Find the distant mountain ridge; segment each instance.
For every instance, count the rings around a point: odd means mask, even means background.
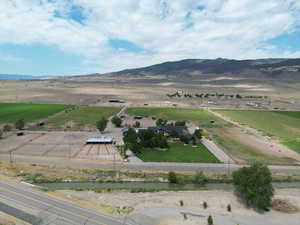
[[[187,59],[179,61],[167,62],[146,67],[133,69],[128,69],[108,74],[113,75],[135,76],[160,75],[164,75],[168,77],[175,77],[179,78],[191,76],[223,76],[230,75],[238,77],[253,78],[260,78],[289,79],[296,78],[300,80],[300,59],[278,58],[263,59],[243,60],[236,60],[230,59],[219,58],[215,59]]]
[[[25,75],[20,75],[8,74],[0,74],[0,80],[26,80],[39,79],[43,77],[41,76]]]

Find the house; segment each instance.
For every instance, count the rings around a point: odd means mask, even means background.
[[[149,129],[154,131],[157,132],[162,132],[167,136],[171,135],[174,131],[178,133],[178,135],[182,136],[183,135],[189,138],[192,138],[192,136],[189,132],[187,127],[185,126],[177,126],[168,125],[164,126],[150,127]]]
[[[91,137],[86,140],[86,144],[112,144],[113,142],[113,137],[105,136],[99,136],[95,137]]]

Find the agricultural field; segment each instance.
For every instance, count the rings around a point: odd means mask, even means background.
[[[256,129],[263,132],[266,136],[274,136],[279,138],[281,142],[290,148],[300,153],[300,112],[276,111],[265,111],[243,110],[215,110],[218,112],[240,123]]]
[[[93,107],[83,106],[79,108],[70,112],[61,114],[54,117],[47,121],[47,127],[54,128],[61,128],[65,126],[67,126],[73,130],[82,129],[87,126],[89,127],[93,127],[94,129],[97,120],[101,119],[103,117],[108,118],[116,114],[120,111],[120,108],[116,107]]]
[[[148,117],[151,116],[156,116],[154,117],[170,120],[176,120],[195,121],[202,125],[204,127],[209,127],[213,125],[209,122],[213,120],[216,121],[215,125],[213,126],[222,126],[226,123],[225,122],[217,118],[213,115],[200,109],[185,109],[165,108],[130,108],[126,110],[129,115],[136,115]]]
[[[147,150],[143,150],[138,156],[140,159],[146,162],[175,162],[196,163],[219,163],[219,161],[204,145],[200,144],[197,145],[197,147],[192,147],[192,145],[185,145],[181,143],[171,143],[169,149],[165,151],[148,149]]]
[[[27,122],[31,122],[46,118],[47,117],[55,114],[68,108],[73,107],[70,105],[48,104],[44,104],[16,103],[0,103],[0,123],[11,123],[9,124],[15,123],[15,122],[20,119],[24,119],[26,123]]]

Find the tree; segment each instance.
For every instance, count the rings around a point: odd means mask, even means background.
[[[127,149],[131,150],[131,151],[136,154],[141,152],[140,151],[141,148],[138,142],[138,136],[136,132],[133,128],[130,128],[128,131],[124,132],[123,136],[123,140],[125,144],[125,149]]]
[[[208,220],[208,225],[213,225],[213,219],[211,215],[209,216],[207,222]]]
[[[3,132],[0,128],[0,140],[3,136]]]
[[[184,143],[185,144],[189,144],[190,140],[186,135],[181,135],[180,137],[180,141]]]
[[[166,120],[164,120],[160,118],[158,120],[157,118],[156,125],[159,126],[164,126],[169,122]]]
[[[138,128],[140,128],[141,124],[139,121],[136,121],[133,126],[133,127]]]
[[[99,131],[102,132],[106,129],[108,121],[106,118],[102,117],[99,121],[96,122],[96,126]]]
[[[271,173],[267,166],[260,162],[256,162],[249,167],[244,167],[238,170],[233,173],[233,180],[237,193],[246,201],[247,205],[256,207],[258,209],[263,210],[267,210],[270,206],[272,198],[274,194],[274,190],[272,184],[272,178]]]
[[[178,181],[176,173],[171,171],[171,172],[168,173],[168,180],[169,182],[174,184],[178,183]]]
[[[117,116],[114,116],[111,121],[116,127],[121,127],[122,123],[122,119]]]
[[[193,183],[196,184],[203,184],[207,183],[207,179],[205,175],[204,175],[202,171],[198,172],[200,171],[196,172],[196,173],[193,178]]]
[[[175,126],[186,126],[186,121],[176,121],[175,124]]]
[[[203,136],[203,130],[202,129],[198,129],[194,131],[194,135],[192,135],[199,139],[201,140]]]
[[[21,130],[25,127],[25,124],[24,119],[19,119],[21,120],[16,121],[15,125],[16,129]]]

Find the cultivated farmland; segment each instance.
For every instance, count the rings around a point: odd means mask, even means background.
[[[23,119],[27,122],[31,122],[39,120],[47,117],[57,113],[73,106],[69,105],[49,104],[42,104],[10,103],[0,103],[0,123],[15,123],[18,119]]]
[[[61,128],[61,127],[74,129],[72,130],[82,129],[87,126],[93,128],[95,128],[96,121],[102,118],[103,117],[108,118],[112,116],[120,111],[120,108],[116,107],[90,107],[84,106],[70,112],[61,114],[56,116],[52,118],[47,122],[47,126],[51,128]]]
[[[263,132],[266,136],[274,136],[278,137],[283,144],[285,144],[292,149],[300,152],[300,112],[275,111],[265,111],[243,110],[218,110],[216,111],[240,123],[256,129]]]
[[[185,109],[163,108],[129,108],[126,112],[130,115],[138,115],[147,117],[152,116],[159,118],[171,120],[183,120],[187,121],[187,120],[200,122],[199,123],[203,126],[211,126],[210,121],[213,120],[218,122],[219,124],[224,122],[220,120],[211,114],[200,109]]]

